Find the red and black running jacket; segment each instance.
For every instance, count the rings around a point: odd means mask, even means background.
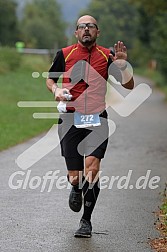
[[[70,92],[73,96],[72,101],[67,104],[67,111],[77,111],[85,114],[100,113],[105,110],[105,99],[107,84],[107,80],[109,75],[108,70],[110,65],[112,61],[109,55],[112,52],[108,49],[98,45],[93,46],[90,51],[78,43],[73,45],[69,46],[58,51],[51,67],[49,71],[49,78],[53,79],[57,84],[58,78],[58,74],[53,74],[59,72],[60,76],[63,71],[62,87],[70,90]],[[116,67],[109,69],[112,71],[112,75],[119,81],[121,81],[121,76],[120,72]]]

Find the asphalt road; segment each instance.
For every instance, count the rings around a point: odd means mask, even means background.
[[[147,252],[152,251],[148,243],[148,238],[153,238],[159,236],[154,227],[155,215],[152,213],[157,210],[161,202],[161,197],[159,193],[163,191],[167,175],[167,104],[165,103],[163,94],[153,88],[153,93],[146,101],[129,116],[123,117],[119,115],[111,109],[109,109],[109,114],[116,126],[116,130],[110,138],[109,144],[105,158],[102,162],[101,167],[101,184],[102,188],[92,217],[93,231],[92,239],[78,239],[73,237],[73,234],[77,228],[82,212],[78,213],[72,212],[68,206],[68,196],[70,191],[67,182],[64,181],[66,173],[64,162],[60,155],[59,147],[52,150],[46,155],[32,166],[27,168],[18,166],[15,161],[19,155],[44,137],[44,135],[34,138],[27,142],[4,151],[0,153],[0,231],[0,252],[30,252],[78,252],[76,251],[84,252],[88,251],[93,252]],[[39,142],[38,146],[39,150],[31,148],[31,152],[27,152],[27,159],[35,160],[41,153],[44,146],[44,142]],[[51,182],[51,179],[46,180],[46,174],[51,176],[56,171],[57,178]],[[143,79],[136,77],[136,84],[143,82],[151,85],[148,80]],[[53,143],[53,138],[47,140]],[[65,189],[61,189],[64,185]]]

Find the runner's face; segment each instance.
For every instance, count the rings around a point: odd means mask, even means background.
[[[78,20],[77,27],[75,33],[75,35],[79,42],[84,46],[90,46],[94,44],[96,40],[96,39],[99,35],[100,30],[99,32],[97,25],[96,20],[90,17],[91,18],[87,18],[83,17]],[[87,26],[85,27],[82,25],[80,24],[87,24]]]

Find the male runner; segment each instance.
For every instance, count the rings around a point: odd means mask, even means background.
[[[100,33],[97,22],[93,16],[86,15],[78,18],[75,34],[78,41],[77,43],[62,49],[58,51],[53,63],[49,71],[49,76],[46,82],[48,88],[54,95],[56,101],[64,101],[65,106],[62,110],[59,121],[59,129],[58,127],[62,154],[65,159],[68,172],[68,179],[72,186],[72,189],[69,198],[69,205],[72,210],[76,212],[80,212],[82,205],[82,196],[83,198],[83,214],[81,219],[79,228],[74,235],[76,237],[91,237],[92,228],[91,221],[91,216],[100,190],[98,173],[99,173],[101,159],[103,158],[107,147],[108,137],[108,132],[107,113],[105,109],[105,105],[106,85],[109,73],[108,72],[109,67],[113,61],[114,63],[111,71],[120,82],[129,74],[126,63],[127,57],[127,50],[123,42],[118,41],[114,46],[114,53],[108,49],[96,44],[96,40]],[[61,89],[57,84],[58,78],[54,76],[54,72],[60,72],[69,73],[63,75],[63,81]],[[134,85],[133,77],[129,79],[122,84],[125,88],[132,89]]]

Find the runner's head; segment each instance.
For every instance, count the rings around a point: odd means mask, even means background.
[[[98,37],[100,32],[98,28],[96,19],[94,17],[87,15],[83,15],[85,16],[80,17],[77,22],[77,26],[76,28],[75,35],[78,40],[79,43],[86,47],[90,47],[96,42],[96,38]]]

